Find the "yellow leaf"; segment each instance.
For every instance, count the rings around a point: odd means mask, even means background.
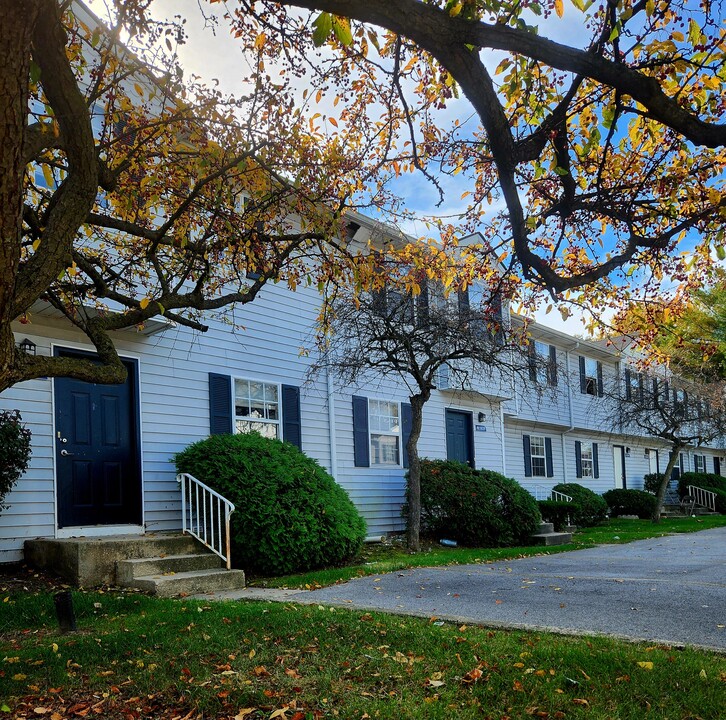
[[[640,661],[636,664],[640,667],[647,670],[653,670],[654,665],[653,662],[647,661]]]
[[[555,0],[554,5],[555,11],[559,18],[563,18],[564,9],[563,0]]]
[[[139,304],[141,309],[146,309],[150,302],[150,298],[146,297],[141,300]]]
[[[251,649],[248,655],[251,660],[256,654],[256,651],[253,649]]]
[[[699,677],[703,679],[707,679],[707,675],[705,671],[705,669],[701,669],[700,674],[699,672]]]
[[[12,679],[17,681],[21,681],[25,680],[27,676],[25,674],[19,673],[14,675],[13,675]]]
[[[267,40],[267,36],[264,32],[260,32],[257,37],[254,44],[256,49],[259,50],[264,46]]]

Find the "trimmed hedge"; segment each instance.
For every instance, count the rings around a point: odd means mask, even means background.
[[[178,471],[191,474],[223,495],[237,506],[231,517],[232,558],[235,565],[258,574],[286,574],[344,562],[360,550],[366,531],[365,522],[343,488],[315,461],[291,444],[251,434],[215,435],[191,445],[174,457]]]
[[[546,500],[537,502],[543,521],[553,524],[555,531],[560,532],[568,525],[568,520],[572,514],[572,507],[571,503],[557,501]]]
[[[436,536],[454,539],[462,544],[477,547],[497,547],[523,544],[539,528],[540,516],[535,499],[515,481],[500,474],[489,470],[475,470],[461,463],[441,460],[421,460],[421,526],[423,531]],[[408,512],[404,505],[404,518]]]
[[[610,509],[611,516],[616,517],[624,515],[636,515],[641,519],[648,519],[652,517],[656,507],[657,501],[656,497],[651,493],[639,490],[631,489],[613,489],[606,492],[602,496]]]
[[[18,480],[27,469],[31,453],[31,431],[23,426],[19,412],[15,411],[0,411],[0,513],[7,507],[3,502],[5,497],[10,491]]]
[[[710,491],[716,493],[716,511],[722,514],[726,514],[726,478],[716,474],[710,473],[685,472],[679,477],[678,491],[681,498],[688,494],[687,487],[693,485]]]
[[[658,491],[664,475],[663,473],[649,473],[644,476],[644,490],[655,495],[656,495]]]
[[[561,483],[554,486],[553,490],[563,493],[573,498],[571,505],[573,511],[571,519],[574,524],[580,527],[592,526],[606,519],[608,507],[606,502],[601,496],[589,489],[577,483]]]

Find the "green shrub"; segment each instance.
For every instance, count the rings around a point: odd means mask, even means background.
[[[678,491],[681,498],[688,494],[688,486],[691,485],[716,493],[715,504],[716,511],[722,514],[726,514],[726,479],[720,475],[712,473],[706,473],[686,472],[680,476],[678,486]]]
[[[657,502],[656,496],[648,492],[632,489],[613,489],[606,492],[602,496],[610,509],[611,516],[616,517],[624,515],[636,515],[641,519],[647,519],[651,518],[655,509]]]
[[[235,565],[258,574],[283,574],[343,563],[360,550],[366,531],[365,523],[343,488],[316,462],[291,444],[265,438],[256,433],[231,435],[215,435],[193,444],[175,456],[174,460],[179,471],[191,474],[223,495],[237,506],[231,518],[232,556]]]
[[[568,525],[572,514],[572,503],[548,500],[543,501],[538,501],[538,505],[542,518],[545,522],[552,523],[556,532],[560,532]]]
[[[421,475],[421,518],[422,530],[435,536],[451,538],[465,545],[480,547],[512,546],[524,543],[539,525],[540,516],[535,499],[515,481],[493,471],[472,469],[466,465],[452,461],[434,460],[422,460]],[[404,506],[404,516],[408,512]]]
[[[0,512],[7,508],[3,501],[5,497],[10,491],[21,476],[27,469],[31,452],[31,431],[22,425],[20,414],[16,411],[0,411]]]
[[[577,483],[562,483],[554,486],[553,490],[563,493],[573,498],[571,505],[573,509],[572,522],[579,527],[585,527],[594,525],[606,519],[607,513],[607,503],[601,496],[589,489]]]
[[[658,491],[664,475],[663,473],[649,473],[644,476],[644,490],[655,495]]]

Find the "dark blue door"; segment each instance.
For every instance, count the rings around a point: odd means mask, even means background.
[[[125,361],[128,372],[127,381],[121,385],[101,385],[65,378],[54,379],[58,513],[59,527],[127,524],[141,524],[141,492],[137,430],[137,395],[135,362]],[[91,355],[58,349],[57,354],[67,356],[84,356],[93,359]]]
[[[474,467],[472,414],[468,412],[446,409],[446,435],[447,459],[461,462]]]

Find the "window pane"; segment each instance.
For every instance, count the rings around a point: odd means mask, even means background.
[[[540,436],[530,436],[530,448],[532,456],[540,456],[544,457],[545,451],[545,445],[544,438]]]
[[[544,477],[546,474],[546,463],[545,458],[539,457],[532,457],[532,475],[537,476]]]
[[[279,424],[256,421],[236,420],[236,433],[243,433],[258,432],[264,437],[272,439],[277,439],[279,436]]]
[[[586,377],[590,378],[597,379],[597,361],[593,359],[587,358],[585,360],[585,371]]]
[[[399,440],[398,436],[392,435],[371,434],[371,452],[373,464],[395,465],[399,465]]]

